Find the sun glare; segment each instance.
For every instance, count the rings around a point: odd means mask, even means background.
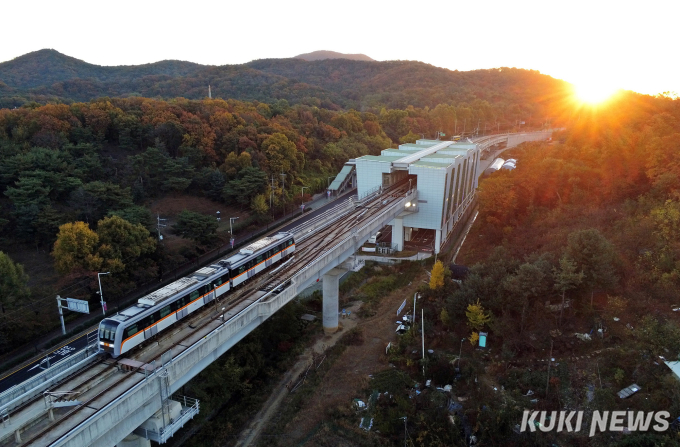
[[[577,95],[580,100],[592,104],[597,104],[606,100],[614,94],[619,89],[613,85],[602,82],[585,81],[587,82],[580,82],[575,84],[576,92]]]

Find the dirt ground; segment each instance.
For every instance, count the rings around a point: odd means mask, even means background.
[[[311,347],[307,348],[292,368],[288,370],[272,394],[249,424],[247,428],[243,430],[236,444],[237,447],[243,447],[255,444],[261,432],[267,428],[268,423],[277,412],[285,398],[290,394],[290,386],[308,367],[314,356],[323,354],[326,349],[334,345],[344,334],[356,327],[359,320],[356,314],[361,306],[362,302],[352,302],[344,308],[351,312],[350,317],[339,320],[340,330],[336,334],[320,336]]]
[[[389,368],[385,350],[388,343],[397,339],[395,331],[396,311],[405,298],[412,297],[420,283],[420,278],[410,286],[394,292],[384,298],[378,306],[376,316],[360,319],[357,315],[358,303],[352,303],[352,306],[343,306],[352,312],[350,319],[340,319],[345,328],[336,335],[321,337],[314,346],[314,351],[319,352],[335,343],[345,333],[355,326],[361,330],[364,340],[361,345],[349,345],[325,375],[315,394],[297,413],[278,435],[286,440],[286,445],[298,445],[305,437],[309,436],[326,417],[328,408],[347,407],[351,405],[352,399],[362,397],[362,390],[366,387],[370,374]],[[266,430],[269,417],[277,413],[280,407],[290,404],[290,395],[285,387],[287,383],[309,364],[309,358],[302,357],[290,373],[285,376],[280,385],[281,393],[275,393],[264,406],[265,409],[254,419],[260,430]],[[239,446],[255,445],[255,436],[250,436],[253,425],[240,438]],[[314,445],[314,440],[310,440],[304,445]]]
[[[177,194],[177,195],[165,197],[154,201],[148,204],[153,216],[157,215],[167,220],[163,222],[166,226],[163,232],[166,246],[170,249],[176,251],[183,247],[187,247],[192,246],[193,242],[174,235],[169,228],[176,223],[176,217],[184,210],[195,212],[206,215],[211,215],[216,217],[216,212],[220,211],[221,215],[221,219],[216,233],[228,233],[230,229],[229,221],[230,217],[238,217],[241,222],[245,221],[249,216],[249,212],[233,207],[229,207],[222,203],[217,202],[204,197],[198,197],[185,194]],[[238,230],[233,231],[238,236]]]

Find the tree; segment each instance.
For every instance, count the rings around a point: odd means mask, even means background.
[[[218,223],[213,216],[208,216],[185,210],[178,215],[176,224],[172,227],[174,232],[182,237],[189,238],[200,243],[206,244],[212,241],[215,237]]]
[[[575,262],[577,269],[584,273],[582,283],[590,291],[591,297],[591,307],[595,288],[606,288],[614,286],[618,281],[615,264],[617,260],[617,257],[614,246],[596,229],[588,229],[574,232],[568,235],[568,244],[566,250],[566,254]]]
[[[303,159],[302,154],[298,153],[297,149],[294,142],[290,141],[286,135],[282,133],[274,133],[262,143],[262,150],[265,154],[269,167],[269,171],[275,174],[284,173],[289,175],[288,180],[290,185],[297,176],[297,172],[303,167]]]
[[[255,216],[259,222],[264,222],[269,220],[269,207],[267,202],[267,198],[264,194],[260,194],[255,196],[252,202],[251,206],[251,210],[254,212]]]
[[[133,224],[116,215],[102,219],[97,226],[97,233],[100,245],[97,251],[97,255],[102,261],[102,267],[109,271],[119,273],[129,269],[128,265],[136,265],[138,259],[144,255],[155,252],[156,246],[156,239],[151,237],[149,232],[142,224]]]
[[[555,268],[553,271],[553,276],[555,280],[554,289],[561,293],[562,302],[560,310],[559,324],[561,325],[561,321],[565,302],[565,296],[566,292],[575,288],[583,281],[584,274],[582,271],[577,273],[576,270],[577,268],[575,262],[566,255],[563,255],[559,262],[560,266],[559,270]]]
[[[525,325],[527,314],[531,304],[537,299],[546,295],[550,289],[547,279],[549,274],[549,265],[545,258],[540,258],[532,263],[528,262],[520,265],[515,273],[506,277],[502,283],[504,289],[510,293],[510,299],[504,303],[507,306],[511,306],[516,303],[521,305],[520,330],[522,334]]]
[[[473,346],[476,346],[479,339],[479,333],[475,331],[473,331],[468,339]]]
[[[447,308],[442,308],[442,309],[440,313],[440,320],[444,325],[448,327],[451,321],[451,319],[447,310],[445,309]]]
[[[267,183],[266,173],[256,168],[248,167],[241,170],[238,175],[238,178],[227,183],[223,190],[223,197],[228,201],[234,201],[242,205],[250,204],[254,197],[265,190]]]
[[[490,319],[490,314],[486,313],[483,307],[477,299],[477,302],[473,304],[469,304],[467,308],[466,315],[468,319],[468,326],[472,329],[476,331],[483,329],[484,325],[488,323]]]
[[[80,211],[83,217],[89,222],[91,217],[93,222],[99,220],[104,217],[108,210],[125,208],[133,205],[130,188],[122,188],[118,185],[109,182],[95,181],[86,184],[73,191],[70,196],[70,200],[69,204]]]
[[[413,132],[409,131],[409,133],[399,138],[399,143],[402,144],[414,143],[419,139],[419,135],[413,133]]]
[[[75,267],[80,266],[92,271],[97,270],[101,265],[102,260],[96,254],[96,250],[99,240],[97,234],[89,228],[87,224],[79,221],[80,222],[68,223],[60,226],[59,230],[52,254],[55,260],[55,267],[61,274],[66,274],[72,271]]]
[[[118,216],[134,225],[139,224],[150,230],[155,227],[156,220],[149,209],[143,206],[133,205],[125,208],[109,211],[107,215],[109,217],[114,216]]]
[[[441,261],[437,261],[434,265],[431,272],[431,276],[429,286],[431,290],[436,290],[444,286],[444,282],[445,272],[443,264]]]
[[[29,290],[27,284],[29,277],[25,274],[22,264],[14,263],[8,255],[0,251],[0,304],[2,307],[2,312],[5,313],[7,307],[12,307],[17,301],[29,295]]]

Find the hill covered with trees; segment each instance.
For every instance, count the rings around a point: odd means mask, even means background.
[[[314,51],[315,52],[301,54],[294,57],[294,58],[301,59],[308,61],[312,61],[330,59],[347,59],[354,60],[371,61],[375,60],[364,54],[348,54],[331,51],[324,50]]]
[[[531,107],[524,115],[545,116],[545,108],[561,100],[568,94],[569,84],[534,71],[508,68],[463,72],[453,71],[414,61],[393,61],[383,62],[340,59],[309,61],[294,58],[257,60],[246,64],[211,67],[179,61],[166,61],[137,66],[105,67],[89,64],[51,50],[40,50],[0,64],[0,106],[15,107],[32,100],[40,103],[86,101],[100,97],[123,97],[138,96],[170,99],[177,97],[200,99],[207,97],[209,84],[214,97],[259,101],[270,103],[284,98],[291,104],[299,103],[335,109],[405,108],[409,105],[432,108],[442,103],[457,104],[484,101],[500,105],[507,109]]]

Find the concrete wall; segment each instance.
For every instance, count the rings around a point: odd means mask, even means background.
[[[507,141],[507,148],[513,147],[518,145],[524,142],[546,140],[552,136],[552,131],[544,131],[540,132],[534,132],[522,134],[509,134]]]
[[[357,193],[359,198],[363,197],[365,193],[382,184],[382,173],[391,173],[391,164],[388,162],[383,162],[372,160],[365,160],[360,158],[356,160],[357,180]]]

